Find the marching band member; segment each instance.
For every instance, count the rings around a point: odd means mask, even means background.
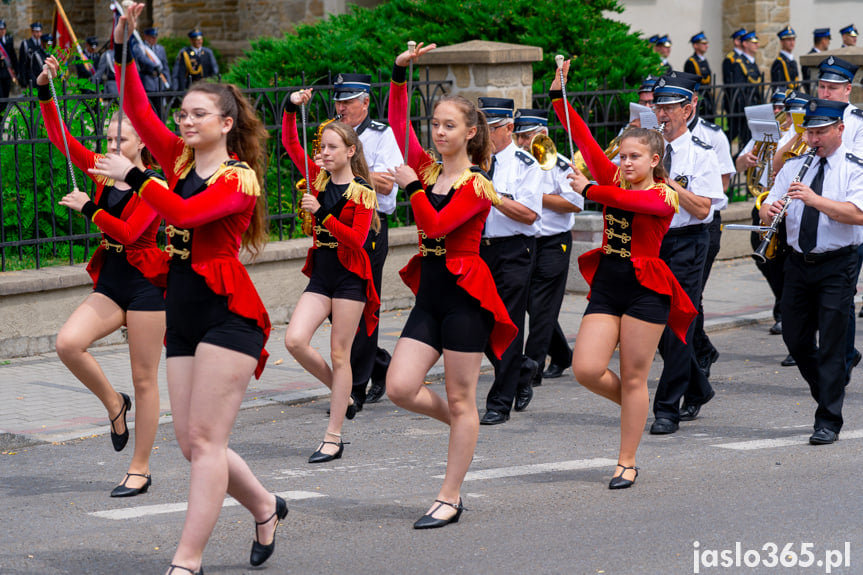
[[[441,159],[440,165],[423,150],[411,128],[408,142],[403,141],[407,128],[406,66],[414,59],[436,47],[419,43],[415,51],[407,51],[396,57],[389,100],[389,120],[400,146],[408,148],[408,164],[394,169],[395,181],[409,194],[419,233],[419,252],[400,273],[417,298],[397,344],[387,376],[387,395],[397,406],[432,417],[451,426],[445,480],[431,509],[413,525],[415,529],[437,528],[458,521],[463,510],[460,488],[471,462],[478,437],[477,386],[483,351],[489,346],[498,358],[507,348],[518,332],[497,292],[490,270],[479,254],[482,227],[493,204],[500,201],[484,169],[489,167],[491,152],[490,131],[484,117],[471,102],[460,96],[444,96],[434,104],[431,135]],[[446,400],[424,384],[425,376],[442,354],[444,359]]]
[[[604,230],[602,246],[579,257],[580,270],[591,287],[590,300],[581,323],[573,354],[573,371],[578,383],[621,406],[620,448],[617,467],[609,485],[610,489],[629,488],[639,475],[635,457],[648,415],[649,398],[647,379],[656,349],[666,325],[682,340],[697,313],[691,301],[660,256],[660,244],[677,210],[679,193],[665,184],[666,173],[662,163],[664,141],[657,131],[638,128],[625,130],[620,143],[620,168],[608,160],[581,118],[562,97],[560,76],[556,74],[549,94],[559,119],[566,125],[565,106],[569,107],[569,133],[584,155],[585,161],[599,184],[592,184],[579,172],[571,173],[572,187],[587,198],[603,204]],[[620,376],[607,368],[617,345],[620,349]],[[565,62],[564,74],[569,70]]]
[[[803,155],[787,161],[776,178],[774,186],[760,210],[761,220],[770,223],[787,201],[786,226],[788,244],[791,250],[785,264],[785,277],[782,300],[783,338],[817,404],[813,434],[809,438],[810,444],[830,444],[836,440],[843,424],[842,408],[847,380],[845,353],[848,310],[851,306],[856,282],[855,270],[859,273],[857,249],[863,240],[863,160],[851,153],[843,142],[843,113],[847,103],[817,99],[809,102],[804,123],[808,143],[818,149],[815,158],[818,165],[812,164],[810,169],[801,169]]]
[[[565,293],[570,261],[574,215],[585,207],[583,197],[570,189],[568,176],[573,170],[565,156],[557,154],[550,170],[543,172],[542,187],[542,207],[541,230],[536,239],[535,262],[530,281],[527,309],[529,320],[528,336],[525,345],[525,356],[543,368],[553,333],[561,330],[558,317]],[[530,154],[532,139],[538,135],[547,136],[548,111],[535,109],[519,109],[515,111],[514,126],[514,136],[517,146]],[[541,385],[542,375],[538,371],[533,381],[521,382],[517,391],[514,409],[523,411],[533,396],[532,386]]]
[[[166,189],[122,157],[112,155],[97,161],[93,173],[126,182],[167,221],[169,240],[160,270],[167,275],[166,307],[167,323],[166,348],[168,381],[175,435],[185,457],[191,461],[189,500],[182,535],[167,573],[204,573],[201,566],[204,549],[217,521],[227,492],[251,512],[256,524],[249,563],[259,566],[273,553],[275,529],[288,512],[285,500],[268,492],[239,455],[228,447],[229,437],[251,375],[260,376],[268,355],[264,347],[270,331],[269,317],[239,256],[241,247],[258,253],[266,237],[266,201],[261,195],[261,181],[266,161],[263,143],[267,132],[247,100],[234,85],[196,82],[184,97],[175,117],[181,136],[176,136],[159,119],[150,106],[134,61],[129,61],[125,76],[124,109],[134,127],[166,172],[170,189]],[[145,4],[132,4],[114,29],[115,61],[121,60],[127,20],[133,31]],[[115,63],[116,77],[122,77],[119,63]]]
[[[164,277],[157,278],[160,253],[155,241],[161,219],[155,211],[138,197],[127,183],[90,175],[97,186],[92,202],[83,191],[71,191],[59,203],[81,213],[102,230],[102,243],[93,254],[87,269],[94,283],[93,293],[75,310],[57,335],[56,350],[61,360],[84,385],[98,397],[105,407],[111,420],[111,440],[116,451],[123,450],[129,438],[126,416],[131,407],[131,397],[115,390],[95,359],[87,350],[95,342],[125,325],[127,329],[135,400],[135,448],[133,458],[125,478],[111,493],[111,497],[128,497],[147,492],[152,483],[149,462],[158,426],[160,402],[157,380],[165,327]],[[86,148],[70,134],[58,114],[48,84],[59,73],[59,62],[51,55],[46,61],[46,67],[36,79],[42,113],[49,139],[63,154],[65,150],[61,130],[65,131],[71,161],[87,174],[100,156]],[[122,142],[118,141],[118,119],[115,113],[107,127],[107,142],[109,152],[122,155],[160,185],[162,178],[147,167],[144,158],[151,159],[128,119],[123,119]]]
[[[307,159],[298,138],[295,112],[298,106],[311,100],[312,89],[292,93],[283,118],[282,142],[300,172],[308,166],[306,181],[314,183],[303,196],[301,207],[314,215],[314,244],[309,250],[303,271],[311,280],[297,304],[286,331],[285,344],[298,363],[332,390],[329,421],[324,440],[309,459],[309,463],[319,463],[341,458],[344,448],[341,431],[344,418],[353,419],[358,408],[351,398],[351,346],[361,319],[365,320],[361,328],[370,336],[377,326],[377,312],[380,302],[374,285],[369,257],[363,246],[376,215],[377,201],[374,191],[368,182],[371,178],[357,133],[344,123],[331,121],[321,132],[321,167]],[[330,315],[332,319],[331,344],[331,368],[311,344],[314,333]]]

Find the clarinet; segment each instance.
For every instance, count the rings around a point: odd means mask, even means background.
[[[783,205],[779,212],[775,215],[770,225],[769,229],[764,232],[760,245],[754,253],[753,251],[752,258],[759,263],[765,263],[768,259],[766,255],[769,246],[774,239],[779,227],[787,212],[790,201],[787,192],[782,196]],[[807,172],[810,167],[818,149],[817,147],[812,147],[804,154],[805,158],[804,163],[791,183],[800,182]]]

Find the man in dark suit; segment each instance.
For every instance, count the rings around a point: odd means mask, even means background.
[[[6,24],[4,20],[0,19],[0,98],[8,98],[11,91],[12,85],[15,81],[15,77],[18,66],[16,52],[14,46],[14,40],[11,35],[7,34]],[[0,113],[6,108],[6,103],[0,103]]]
[[[90,66],[86,66],[83,62],[76,64],[76,71],[79,78],[90,80],[95,83],[95,78],[96,68],[99,62],[99,56],[98,52],[99,42],[97,36],[90,36],[85,39],[84,55],[89,62]]]
[[[747,125],[743,110],[744,106],[743,99],[740,92],[740,88],[726,88],[724,95],[724,107],[728,116],[729,131],[728,136],[730,142],[740,136],[742,129]],[[722,63],[722,78],[723,84],[727,85],[735,83],[735,72],[738,67],[738,60],[743,57],[741,38],[749,32],[744,28],[740,28],[731,35],[734,45],[733,50],[726,54]],[[748,141],[741,138],[741,142]]]
[[[700,107],[699,114],[702,116],[714,116],[714,106],[713,95],[709,88],[712,81],[712,75],[709,63],[705,56],[709,46],[708,40],[703,31],[691,37],[690,42],[693,47],[694,51],[693,55],[688,58],[684,65],[684,72],[700,76],[700,81],[699,92],[703,95],[700,99]]]
[[[193,82],[210,77],[218,76],[219,70],[214,54],[210,49],[203,47],[203,33],[197,28],[189,32],[190,45],[180,50],[175,63],[173,85],[178,90],[186,90]]]
[[[794,57],[793,52],[796,42],[796,32],[789,26],[787,26],[777,34],[780,40],[781,49],[771,66],[771,82],[784,82],[787,89],[796,89],[799,85],[800,78],[799,73],[798,63]]]
[[[28,87],[31,82],[35,82],[36,79],[41,72],[47,55],[42,46],[41,38],[42,34],[42,24],[38,21],[32,23],[30,27],[31,31],[31,37],[21,43],[19,51],[19,82],[23,88]]]
[[[134,54],[137,65],[140,71],[143,85],[147,92],[155,92],[167,90],[170,85],[170,79],[171,73],[165,49],[162,45],[158,44],[158,28],[153,27],[144,29],[143,36],[145,46],[138,46]]]

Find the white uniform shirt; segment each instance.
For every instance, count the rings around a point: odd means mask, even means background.
[[[730,152],[730,145],[726,136],[720,127],[705,120],[700,116],[694,126],[690,126],[691,132],[695,137],[711,146],[717,158],[720,176],[727,175],[731,176],[736,173],[736,168]],[[728,201],[727,196],[724,203],[716,206],[715,210],[723,210],[727,207]]]
[[[396,141],[392,129],[384,124],[376,121],[370,121],[368,117],[355,129],[362,144],[365,158],[369,168],[370,172],[385,172],[404,163],[404,159]],[[378,212],[385,214],[392,214],[396,207],[398,186],[394,184],[390,195],[377,194],[378,206]]]
[[[505,195],[536,213],[538,218],[530,225],[518,222],[508,217],[495,207],[491,209],[487,218],[483,235],[488,238],[512,236],[518,234],[529,236],[538,236],[541,230],[542,204],[542,188],[543,172],[536,161],[531,155],[516,147],[514,143],[510,143],[507,147],[493,156],[495,163],[492,181],[495,191],[500,195]]]
[[[848,149],[842,143],[832,155],[827,158],[822,189],[822,197],[842,202],[849,201],[863,211],[863,166],[860,159],[847,159]],[[821,253],[835,250],[846,246],[863,244],[863,226],[844,224],[831,219],[825,213],[819,213],[817,237],[817,244],[811,253]],[[803,155],[787,161],[782,169],[777,175],[774,186],[766,201],[772,203],[780,199],[787,191],[789,186],[803,165]],[[795,251],[802,253],[799,244],[799,231],[805,205],[800,200],[791,200],[785,218],[788,243]],[[817,172],[820,158],[816,156],[801,182],[810,187]]]
[[[847,150],[859,157],[863,157],[863,110],[860,109],[853,105],[849,104],[844,111],[843,120],[844,124],[843,143]]]
[[[679,178],[685,179],[683,187],[696,195],[711,198],[711,205],[708,215],[701,221],[690,213],[681,205],[678,212],[674,216],[670,225],[671,228],[678,228],[696,224],[712,222],[716,206],[724,206],[728,201],[722,188],[722,184],[717,157],[711,147],[703,142],[696,143],[688,129],[681,136],[671,142],[666,141],[666,145],[671,144],[672,150],[671,170],[670,177],[680,183]]]
[[[558,195],[580,209],[584,209],[584,199],[582,195],[574,192],[569,184],[568,174],[573,172],[566,158],[558,153],[557,162],[551,170],[543,172],[542,192],[547,195]],[[542,211],[541,231],[539,235],[544,236],[551,236],[571,231],[574,222],[575,212],[561,213],[543,206]]]

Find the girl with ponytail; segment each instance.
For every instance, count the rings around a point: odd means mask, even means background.
[[[408,148],[408,163],[393,170],[397,184],[408,192],[418,229],[419,252],[400,273],[417,298],[397,345],[387,374],[387,393],[395,405],[436,419],[450,426],[449,450],[444,482],[428,512],[413,524],[416,529],[438,528],[458,521],[464,509],[459,490],[472,460],[478,436],[479,420],[476,404],[476,392],[482,356],[487,345],[499,358],[517,333],[498,294],[489,268],[479,256],[480,234],[491,206],[499,201],[487,173],[492,152],[489,129],[483,113],[461,96],[445,96],[434,105],[431,134],[442,161],[438,163],[421,147],[412,129],[406,143],[408,97],[405,82],[407,64],[435,47],[434,43],[424,48],[421,42],[414,53],[406,52],[396,58],[389,97],[389,121],[402,149]],[[444,355],[446,400],[423,384],[428,370]]]
[[[241,247],[259,253],[266,235],[266,207],[261,184],[264,165],[264,128],[247,101],[234,86],[200,83],[192,85],[175,116],[181,137],[174,135],[153,113],[134,62],[130,61],[126,73],[124,111],[147,147],[152,151],[167,175],[168,188],[156,185],[148,175],[120,156],[112,155],[97,161],[93,173],[125,182],[167,222],[168,243],[160,266],[167,277],[166,305],[167,319],[166,350],[168,383],[175,434],[183,454],[191,463],[189,504],[181,537],[167,574],[203,573],[201,556],[215,526],[227,492],[251,512],[256,526],[249,563],[260,566],[273,552],[276,526],[288,514],[285,500],[268,492],[237,453],[228,447],[229,436],[251,376],[260,376],[267,358],[265,344],[271,330],[268,315],[239,257]],[[121,61],[126,23],[133,30],[145,4],[133,4],[114,29],[115,61]],[[117,78],[123,76],[116,63]]]
[[[286,332],[285,345],[294,358],[308,371],[331,390],[329,419],[324,438],[309,459],[309,463],[321,463],[341,458],[344,448],[341,431],[345,417],[352,420],[358,410],[351,396],[352,385],[351,349],[358,326],[371,336],[378,322],[376,315],[380,301],[374,285],[370,259],[363,247],[370,228],[378,229],[377,197],[370,183],[369,171],[357,133],[347,124],[335,121],[326,125],[320,134],[322,168],[307,156],[299,141],[296,120],[296,108],[312,99],[312,90],[308,89],[292,93],[283,118],[282,141],[292,160],[310,185],[301,200],[301,207],[314,215],[313,245],[309,250],[303,271],[310,279],[294,310]],[[331,317],[331,366],[311,345],[311,338],[327,317]],[[303,173],[307,165],[310,173]]]

